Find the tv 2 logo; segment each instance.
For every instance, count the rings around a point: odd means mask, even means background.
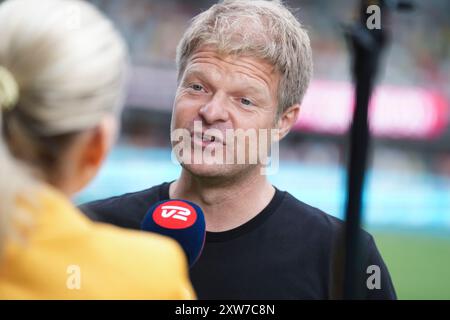
[[[162,206],[162,211],[161,216],[164,218],[169,218],[178,219],[183,221],[187,221],[188,217],[191,215],[191,211],[187,208],[182,207],[178,206],[173,206],[167,205],[169,206]]]

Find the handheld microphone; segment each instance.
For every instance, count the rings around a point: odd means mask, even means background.
[[[178,200],[167,200],[161,201],[153,205],[148,211],[141,224],[141,230],[153,232],[173,238],[181,245],[185,252],[189,262],[189,266],[192,267],[198,259],[202,251],[205,240],[206,230],[204,215],[201,208],[197,205],[189,201],[176,199]]]

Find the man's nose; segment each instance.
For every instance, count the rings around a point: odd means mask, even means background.
[[[209,124],[213,124],[217,122],[225,122],[229,120],[229,115],[226,106],[226,98],[224,94],[219,93],[215,93],[212,97],[206,104],[201,107],[199,111],[199,115],[203,118],[205,122]]]

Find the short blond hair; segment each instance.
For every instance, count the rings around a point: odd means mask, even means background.
[[[309,37],[305,29],[288,8],[280,1],[253,0],[225,0],[215,5],[193,18],[178,46],[176,59],[178,72],[178,79],[181,79],[189,59],[201,45],[212,45],[222,54],[251,55],[265,60],[272,64],[280,72],[281,78],[278,87],[278,115],[294,104],[301,103],[312,76],[313,63]]]

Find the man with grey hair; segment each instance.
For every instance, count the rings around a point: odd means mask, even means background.
[[[87,204],[81,207],[92,219],[138,230],[148,209],[156,202],[167,199],[186,199],[201,205],[205,214],[207,233],[203,254],[191,270],[191,279],[200,299],[328,299],[333,297],[333,251],[342,222],[298,200],[291,195],[272,186],[261,170],[264,165],[260,150],[265,144],[274,145],[288,133],[297,120],[301,103],[312,74],[312,56],[308,35],[298,20],[280,1],[250,1],[226,0],[215,5],[194,18],[180,42],[177,51],[178,87],[174,103],[171,128],[173,148],[181,151],[176,155],[182,166],[181,176],[174,182],[161,184],[146,190]],[[378,265],[380,273],[380,285],[364,289],[366,298],[395,299],[395,293],[388,271],[370,235],[364,232],[363,236],[369,249],[364,270],[369,266]],[[237,142],[238,147],[244,146],[244,162],[239,162],[234,138],[229,140],[228,132],[255,130],[255,136]],[[201,161],[190,161],[199,149],[204,157]],[[174,138],[181,131],[187,133],[182,142]],[[215,161],[220,154],[226,154],[229,161]],[[257,154],[257,161],[249,164],[252,152]],[[269,142],[263,139],[263,133],[271,131]]]

